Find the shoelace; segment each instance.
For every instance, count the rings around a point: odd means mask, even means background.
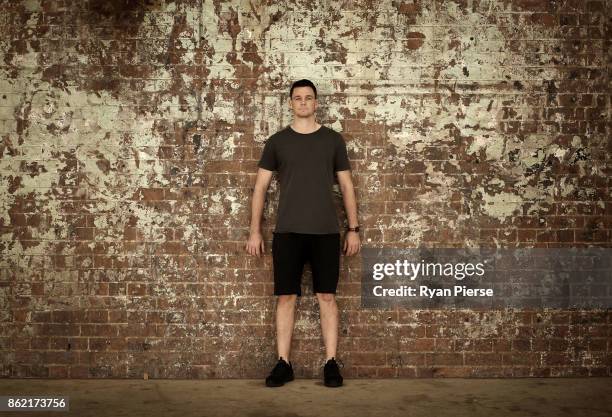
[[[276,365],[272,371],[272,375],[276,377],[280,377],[282,375],[283,369],[285,366],[281,360],[279,359]],[[289,366],[288,362],[287,365],[288,366]]]

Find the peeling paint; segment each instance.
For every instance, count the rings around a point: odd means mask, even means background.
[[[270,258],[252,259],[241,252],[248,228],[253,181],[264,140],[292,121],[286,98],[291,80],[311,78],[319,88],[319,121],[343,133],[351,160],[365,242],[373,246],[610,245],[609,137],[610,97],[606,93],[605,2],[485,1],[328,3],[316,6],[306,2],[220,1],[84,2],[27,1],[7,3],[0,13],[0,274],[10,286],[0,292],[0,304],[14,343],[34,358],[41,350],[25,348],[47,341],[75,340],[96,346],[96,338],[135,339],[143,351],[111,350],[114,360],[52,366],[38,363],[0,364],[2,376],[52,376],[65,370],[69,377],[140,377],[146,368],[154,375],[188,377],[204,366],[208,375],[227,377],[259,375],[274,355]],[[393,319],[403,312],[370,313],[366,318],[353,303],[359,260],[342,259],[342,342],[347,344],[348,377],[372,369],[373,377],[411,371],[422,377],[436,367],[451,375],[534,375],[611,374],[600,349],[587,352],[573,333],[596,334],[610,319],[592,312],[544,312],[539,324],[517,311],[465,312],[466,322],[452,322],[461,312],[415,313],[402,322]],[[438,364],[435,350],[448,345],[470,353],[471,340],[487,340],[501,352],[500,364],[473,366]],[[538,340],[576,350],[567,364],[550,365],[555,352],[537,350],[542,362],[513,367],[514,344],[536,346]],[[305,301],[296,321],[296,332],[306,347],[319,332],[316,304]],[[264,209],[264,228],[273,227],[279,183],[273,180]],[[306,376],[318,373],[317,351],[297,350]],[[368,363],[383,342],[373,335],[391,339],[392,347],[384,366]],[[188,340],[178,358],[164,348],[176,338]],[[409,366],[405,355],[434,362]],[[201,351],[211,354],[211,362],[196,364]],[[109,322],[90,322],[100,310]],[[335,184],[334,197],[341,208],[342,194]],[[66,311],[75,314],[74,322],[64,321]],[[527,339],[524,328],[541,332]],[[398,346],[418,341],[420,348]],[[361,357],[360,344],[371,347]],[[595,347],[605,337],[593,336]]]

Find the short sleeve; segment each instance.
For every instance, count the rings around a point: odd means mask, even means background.
[[[261,158],[257,166],[270,171],[277,171],[278,165],[276,154],[274,147],[274,142],[271,136],[265,143]]]
[[[350,170],[350,165],[348,157],[347,152],[346,144],[342,136],[339,133],[338,137],[337,142],[335,149],[334,160],[334,172],[348,170]]]

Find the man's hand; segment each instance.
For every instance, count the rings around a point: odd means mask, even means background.
[[[351,256],[359,252],[361,244],[360,243],[359,233],[352,231],[347,231],[345,237],[344,248],[344,252],[346,256]]]
[[[265,249],[264,245],[264,241],[261,233],[255,232],[256,233],[251,233],[245,247],[246,251],[251,255],[256,255],[258,258],[263,253]]]

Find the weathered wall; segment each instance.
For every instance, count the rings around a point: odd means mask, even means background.
[[[279,185],[273,182],[265,212],[266,257],[259,259],[245,256],[252,188],[264,139],[292,120],[285,103],[291,80],[307,77],[317,84],[321,93],[319,121],[344,133],[351,160],[365,245],[393,247],[440,246],[611,246],[612,216],[609,63],[611,0],[519,0],[393,1],[263,2],[259,1],[5,0],[0,2],[0,276],[1,375],[8,377],[143,377],[263,377],[275,361],[270,243]],[[341,311],[340,355],[346,376],[527,376],[610,375],[612,316],[609,311],[360,311],[360,259],[343,257],[338,300]],[[292,357],[298,376],[318,376],[324,355],[315,297],[300,299]],[[305,271],[304,290],[310,295],[310,271]]]

